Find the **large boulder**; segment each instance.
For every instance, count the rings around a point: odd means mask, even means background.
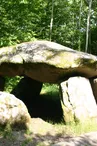
[[[97,104],[97,78],[94,78],[90,79],[90,82],[92,87],[93,93]]]
[[[85,122],[83,121],[91,119],[93,118],[97,119],[97,105],[94,97],[93,94],[89,80],[83,77],[72,77],[70,78],[66,81],[65,81],[60,84],[60,88],[62,104],[63,109],[64,117],[65,122],[79,122],[77,121],[81,122]]]
[[[15,46],[7,47],[0,48],[0,75],[3,76],[8,76],[25,75],[33,79],[37,80],[41,82],[56,83],[61,81],[59,80],[62,80],[70,77],[71,76],[76,76],[78,75],[83,76],[89,78],[97,76],[97,57],[86,53],[76,51],[66,47],[53,42],[45,41],[36,41],[32,42],[28,42],[20,44]]]
[[[26,129],[30,128],[30,126],[31,118],[25,105],[21,100],[17,99],[14,95],[4,92],[1,92],[0,90],[0,126],[5,126],[10,125],[10,126],[19,130],[20,129]]]

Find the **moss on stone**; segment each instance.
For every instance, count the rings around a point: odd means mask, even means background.
[[[69,52],[65,52],[61,51],[63,52],[58,52],[52,53],[54,54],[46,58],[48,59],[46,60],[48,63],[49,64],[54,65],[58,68],[64,68],[75,67],[76,65],[75,61],[74,63],[75,57],[76,56],[71,54],[73,53]]]
[[[75,64],[76,63],[81,66],[84,66],[82,65],[86,66],[85,65],[87,66],[91,68],[94,67],[96,67],[97,61],[97,60],[89,59],[84,59],[86,58],[82,59],[84,58],[79,58],[75,60]]]
[[[61,104],[63,112],[63,118],[66,124],[75,123],[75,120],[74,115],[71,110],[68,110],[65,106],[61,100]]]

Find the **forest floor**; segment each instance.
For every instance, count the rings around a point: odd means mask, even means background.
[[[40,118],[32,118],[32,131],[26,131],[26,132],[22,130],[20,131],[14,131],[8,132],[5,134],[0,136],[0,146],[54,146],[52,145],[57,146],[97,146],[97,132],[91,132],[87,134],[85,134],[81,136],[74,136],[76,135],[71,132],[71,128],[69,132],[68,130],[69,134],[66,133],[66,129],[65,125],[61,125],[61,126],[56,124],[54,125],[50,123],[46,122]]]

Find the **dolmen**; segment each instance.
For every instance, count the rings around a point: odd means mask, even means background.
[[[59,85],[60,99],[62,104],[63,114],[64,119],[66,123],[71,122],[81,122],[85,121],[89,119],[96,119],[97,117],[97,103],[96,105],[97,97],[96,89],[97,83],[96,84],[97,70],[97,56],[92,55],[87,53],[77,51],[67,47],[61,45],[54,42],[44,41],[36,41],[26,42],[13,46],[6,47],[0,48],[0,89],[3,90],[4,82],[2,82],[5,76],[13,77],[18,75],[19,76],[24,76],[21,80],[19,84],[19,87],[17,87],[18,93],[15,89],[13,92],[16,96],[20,98],[21,89],[24,97],[26,95],[26,89],[30,87],[33,90],[29,90],[34,94],[32,95],[37,96],[41,90],[43,82],[44,83],[50,83],[57,84]],[[25,97],[26,98],[26,102],[31,99]],[[26,85],[23,87],[22,89],[22,85]],[[31,94],[28,96],[31,98]]]

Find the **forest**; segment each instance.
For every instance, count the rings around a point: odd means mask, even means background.
[[[67,47],[80,51],[95,55],[97,54],[97,0],[0,0],[0,48],[7,46],[15,45],[24,42],[32,41],[37,40],[46,40],[58,43]],[[68,139],[68,144],[73,144],[72,141],[78,145],[82,144],[85,145],[94,144],[95,146],[97,142],[97,121],[97,117],[91,120],[84,120],[86,121],[79,124],[77,118],[74,117],[75,122],[68,122],[67,126],[65,121],[64,123],[63,114],[62,104],[60,101],[59,89],[59,85],[53,84],[44,83],[41,91],[39,96],[40,98],[32,98],[28,100],[29,94],[27,93],[27,99],[29,102],[31,112],[32,112],[32,122],[30,123],[32,126],[32,131],[27,131],[26,134],[22,131],[13,133],[12,129],[10,127],[9,122],[5,128],[1,129],[0,125],[0,146],[25,146],[29,144],[39,146],[54,146],[53,144],[58,142],[63,141]],[[5,83],[5,87],[4,91],[11,93],[13,88],[19,83],[23,76],[9,77],[5,76],[4,79]],[[90,133],[90,135],[86,135],[82,137],[77,137],[77,141],[71,138],[77,136],[84,133],[90,132],[95,130],[96,132]],[[90,103],[89,112],[90,112],[92,108],[92,103],[90,99]],[[86,104],[88,105],[89,100],[86,100]],[[26,88],[24,93],[28,92]],[[93,67],[93,73],[94,71],[94,65]],[[54,74],[53,70],[51,74]],[[82,86],[85,87],[84,83]],[[30,88],[30,89],[32,93],[31,86]],[[43,74],[41,72],[40,76]],[[85,89],[88,87],[86,85]],[[32,100],[34,102],[30,102]],[[4,114],[6,113],[4,110]]]
[[[0,0],[0,47],[13,45],[28,41],[37,40],[49,40],[63,45],[71,48],[77,50],[90,53],[96,55],[97,53],[97,0],[44,0],[14,0],[16,1],[10,0]]]

